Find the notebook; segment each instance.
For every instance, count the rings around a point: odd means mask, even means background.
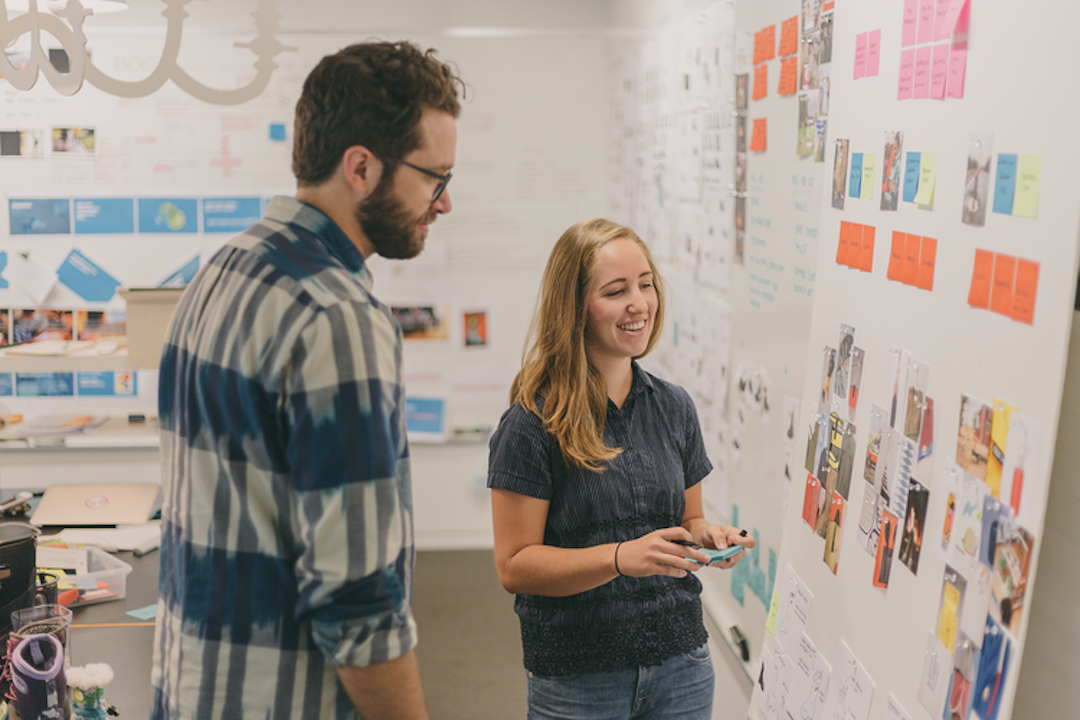
[[[154,516],[160,507],[160,486],[156,484],[56,484],[47,488],[28,521],[35,526],[109,526],[145,523]]]

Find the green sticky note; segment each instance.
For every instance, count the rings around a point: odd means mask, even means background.
[[[873,199],[875,155],[870,153],[863,153],[862,180],[861,179],[860,199]]]
[[[1036,218],[1037,213],[1041,176],[1042,155],[1020,155],[1018,160],[1013,210],[1012,214],[1019,217]]]
[[[156,618],[157,604],[155,603],[138,609],[126,611],[126,614],[140,620],[153,620]]]
[[[777,620],[780,600],[779,593],[774,590],[769,610],[766,621],[766,628],[769,633],[775,636],[775,628]]]
[[[920,160],[920,176],[918,188],[915,198],[915,203],[924,206],[933,206],[936,177],[937,153],[922,152]]]

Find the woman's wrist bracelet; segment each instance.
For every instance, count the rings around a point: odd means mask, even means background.
[[[616,546],[614,554],[614,566],[616,571],[619,576],[625,576],[621,571],[619,567],[618,560],[618,553],[623,541],[620,541]]]

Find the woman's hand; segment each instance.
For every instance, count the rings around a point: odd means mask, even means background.
[[[687,545],[681,545],[674,541],[693,543],[693,538],[687,530],[681,527],[671,527],[657,530],[634,540],[623,542],[617,545],[615,558],[617,570],[623,575],[631,577],[642,577],[662,575],[680,578],[686,577],[689,572],[695,572],[702,567],[695,559],[707,564],[708,557]]]
[[[743,550],[730,558],[713,563],[712,566],[724,569],[729,569],[735,566],[745,555],[745,550],[756,546],[756,540],[751,536],[745,534],[739,529],[732,526],[710,525],[701,530],[701,539],[703,546],[714,549],[723,549],[735,545],[742,546]]]

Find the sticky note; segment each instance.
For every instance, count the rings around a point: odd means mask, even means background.
[[[1019,258],[1017,262],[1016,275],[1013,290],[1013,311],[1011,317],[1015,320],[1029,324],[1033,324],[1034,308],[1038,281],[1039,263]]]
[[[917,99],[924,99],[929,96],[930,78],[932,66],[932,58],[933,48],[930,46],[921,47],[916,50],[912,98]]]
[[[863,161],[863,153],[852,153],[849,185],[848,194],[850,198],[861,198],[862,165]]]
[[[889,261],[887,268],[887,279],[896,281],[900,281],[902,272],[907,235],[898,231],[893,231],[892,238]]]
[[[918,190],[916,191],[915,201],[918,205],[927,206],[933,206],[934,193],[936,181],[936,170],[937,154],[923,152],[920,158],[920,174]]]
[[[762,35],[763,53],[762,57],[763,61],[769,61],[775,57],[776,38],[775,37],[775,25],[770,25],[762,30]]]
[[[968,0],[939,0],[935,16],[935,40],[947,40],[956,32],[965,28],[958,27],[962,24],[966,26],[966,21],[961,23],[960,18],[968,4]]]
[[[781,58],[781,66],[779,83],[777,91],[779,95],[787,95],[795,93],[797,89],[798,70],[797,57]]]
[[[864,153],[862,161],[862,177],[859,197],[862,199],[873,199],[875,159],[875,154]]]
[[[1016,187],[1012,214],[1017,217],[1036,218],[1037,214],[1041,177],[1042,155],[1020,155],[1017,162]]]
[[[767,146],[767,140],[766,136],[767,130],[767,118],[753,119],[753,126],[750,147],[750,151],[765,151]]]
[[[763,62],[764,48],[763,36],[761,30],[754,34],[753,64],[757,65]]]
[[[964,93],[964,87],[967,52],[967,41],[953,42],[950,47],[950,55],[946,96],[952,98],[962,98]]]
[[[866,62],[866,68],[865,77],[871,77],[878,76],[879,72],[881,36],[881,30],[879,29],[869,33],[867,37]]]
[[[915,285],[921,289],[932,291],[933,287],[934,272],[936,257],[936,248],[937,240],[933,238],[922,237],[920,247],[920,252],[917,275]]]
[[[145,621],[156,619],[157,604],[155,603],[143,607],[132,610],[126,612],[126,614],[137,619]]]
[[[948,74],[948,65],[950,54],[950,46],[947,42],[933,46],[931,69],[929,97],[933,99],[942,99],[945,97],[946,85]]]
[[[861,252],[859,258],[858,269],[865,272],[872,272],[874,248],[874,243],[876,232],[876,228],[872,226],[863,226],[861,237]]]
[[[997,167],[993,205],[993,213],[1011,215],[1013,210],[1018,160],[1018,154],[999,154],[997,160]]]
[[[908,285],[915,285],[918,277],[919,257],[922,237],[910,234],[906,236],[903,263],[901,269],[901,282]]]
[[[904,0],[903,22],[902,31],[901,47],[908,47],[916,43],[916,33],[918,21],[918,0]]]
[[[766,97],[767,93],[767,86],[768,64],[762,64],[754,67],[754,79],[752,91],[752,99],[756,101]]]
[[[851,248],[851,240],[853,233],[852,223],[848,221],[841,221],[836,258],[836,263],[840,265],[850,266]]]
[[[918,43],[930,42],[933,38],[934,30],[935,8],[935,0],[919,0],[917,39]]]
[[[897,99],[900,100],[912,99],[914,78],[915,60],[915,49],[909,49],[901,52],[899,77]]]
[[[861,33],[856,36],[854,71],[853,79],[857,79],[865,77],[866,73],[867,47],[867,33]]]
[[[908,151],[906,155],[902,198],[904,202],[913,202],[919,185],[920,165],[920,153]]]
[[[989,307],[991,284],[994,262],[994,254],[986,250],[976,249],[972,278],[968,299],[968,306],[986,309]]]
[[[1012,316],[1013,300],[1013,284],[1016,266],[1016,257],[1000,253],[995,253],[990,306],[989,310],[1008,316]]]
[[[780,56],[790,55],[798,51],[798,16],[794,16],[782,22],[780,45],[778,52]]]
[[[779,591],[774,590],[769,610],[766,621],[766,628],[771,635],[775,636],[775,627],[777,620],[779,610],[780,598]]]

